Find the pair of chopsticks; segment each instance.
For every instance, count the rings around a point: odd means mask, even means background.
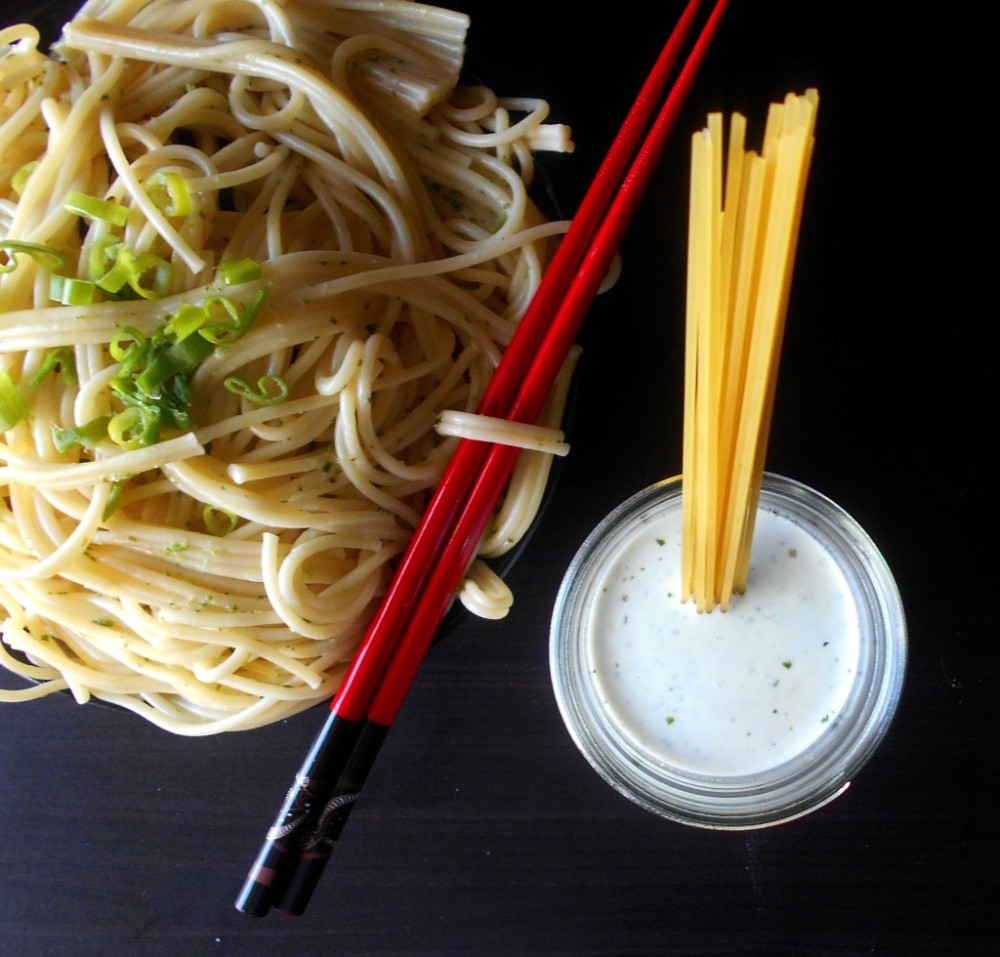
[[[475,556],[481,537],[514,467],[519,448],[464,439],[457,446],[340,687],[236,900],[237,910],[260,917],[273,908],[294,915],[303,913],[360,791],[466,569]],[[701,0],[689,1],[635,101],[558,248],[537,291],[486,390],[478,409],[481,414],[527,423],[535,422],[619,247],[625,231],[654,172],[727,5],[727,0],[717,0],[662,106],[656,110],[701,7]]]

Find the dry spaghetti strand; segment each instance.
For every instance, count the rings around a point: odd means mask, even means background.
[[[814,137],[819,97],[814,88],[801,95],[789,93],[783,102],[771,104],[760,153],[745,149],[746,119],[737,113],[730,120],[728,151],[723,142],[721,114],[711,114],[706,127],[692,136],[685,368],[683,469],[684,502],[682,599],[694,599],[699,611],[727,610],[734,594],[746,590],[754,523],[767,448],[792,274]]]

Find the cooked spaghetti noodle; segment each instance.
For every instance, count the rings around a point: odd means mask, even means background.
[[[121,705],[172,732],[201,735],[268,724],[331,696],[462,429],[436,430],[444,412],[472,413],[540,278],[552,243],[567,223],[546,221],[529,197],[535,150],[572,150],[568,128],[548,123],[544,100],[498,98],[489,88],[458,86],[468,22],[463,14],[399,0],[92,0],[67,24],[48,57],[33,26],[0,30],[0,586],[2,665],[32,684],[0,693],[0,700],[29,699],[61,689]],[[546,483],[551,449],[524,453],[480,555],[500,555],[525,534]],[[460,593],[476,614],[500,618],[512,601],[508,588],[478,560]],[[538,425],[552,442],[565,400],[564,382]]]

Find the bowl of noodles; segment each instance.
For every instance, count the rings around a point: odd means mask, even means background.
[[[550,121],[543,99],[499,97],[489,86],[462,81],[468,16],[419,3],[193,2],[91,0],[81,6],[43,2],[0,30],[0,462],[0,665],[19,685],[0,688],[0,701],[25,700],[56,692],[120,706],[170,732],[196,736],[262,726],[330,699],[457,440],[482,436],[476,405],[567,224],[544,214],[534,197],[537,152],[571,150],[570,130]],[[539,422],[549,441],[520,457],[511,484],[456,598],[464,613],[500,619],[512,600],[501,576],[537,522],[559,453],[574,352]]]

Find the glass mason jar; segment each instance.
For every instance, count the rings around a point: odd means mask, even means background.
[[[875,544],[853,518],[823,495],[793,480],[767,473],[760,493],[746,594],[736,595],[727,611],[701,612],[680,597],[681,481],[675,477],[642,490],[613,510],[585,540],[568,568],[556,601],[550,635],[550,665],[556,700],[572,739],[596,771],[623,795],[654,813],[685,824],[720,829],[744,829],[774,825],[809,813],[844,792],[886,734],[902,692],[908,635],[896,581]]]

